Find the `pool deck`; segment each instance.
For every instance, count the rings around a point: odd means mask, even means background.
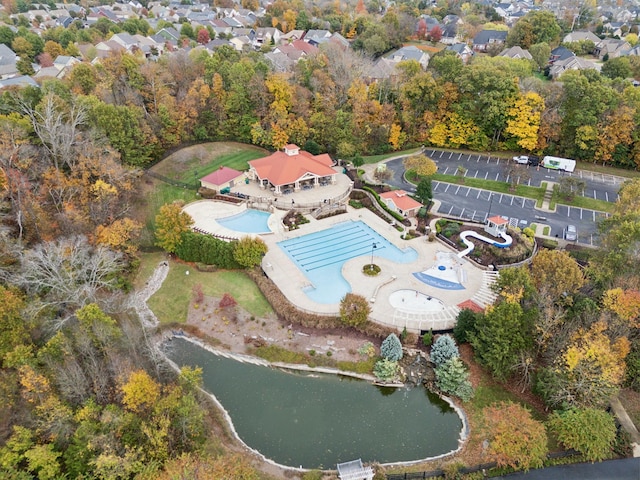
[[[381,267],[381,272],[378,276],[372,277],[362,274],[362,267],[372,261],[369,255],[348,260],[343,266],[342,273],[351,286],[352,292],[363,296],[369,300],[372,311],[369,319],[381,324],[418,333],[422,330],[443,330],[452,328],[460,309],[458,305],[469,300],[482,307],[494,302],[495,294],[488,288],[497,277],[497,272],[483,270],[465,258],[460,259],[465,290],[446,290],[430,286],[415,278],[413,273],[425,271],[436,263],[436,253],[453,251],[438,241],[428,242],[425,236],[409,240],[401,240],[401,233],[367,209],[354,209],[348,206],[347,213],[320,220],[307,216],[310,222],[293,231],[284,230],[282,219],[286,212],[274,209],[269,220],[269,225],[273,233],[259,235],[269,247],[261,265],[267,275],[280,289],[287,298],[301,310],[322,315],[339,315],[339,304],[321,304],[310,299],[303,290],[311,283],[276,243],[326,229],[338,223],[349,221],[363,221],[400,249],[414,248],[419,256],[414,262],[401,264],[373,255],[374,263]],[[187,205],[184,209],[195,219],[195,226],[199,231],[233,239],[244,235],[221,227],[214,219],[238,214],[246,209],[246,205],[235,205],[207,200],[203,200]],[[417,312],[413,309],[396,309],[390,303],[388,297],[393,291],[413,290],[440,300],[445,304],[444,310]]]
[[[482,307],[493,302],[495,296],[488,287],[496,278],[497,272],[483,271],[464,258],[460,260],[466,275],[465,290],[445,290],[429,286],[414,277],[412,273],[426,270],[436,262],[436,252],[449,249],[438,241],[428,242],[424,236],[411,240],[402,240],[398,231],[367,209],[354,209],[348,207],[348,213],[318,221],[311,218],[311,222],[292,232],[282,232],[262,237],[270,248],[262,263],[264,270],[288,299],[302,310],[318,314],[335,315],[339,314],[339,304],[322,304],[312,301],[302,290],[311,283],[278,246],[277,242],[326,229],[337,223],[362,220],[400,249],[411,247],[418,252],[418,259],[410,263],[396,263],[374,255],[374,263],[381,267],[381,272],[378,276],[372,277],[362,274],[362,267],[372,261],[369,255],[348,260],[343,266],[342,274],[351,285],[352,291],[369,299],[372,310],[370,318],[377,323],[401,329],[406,327],[408,331],[418,332],[429,329],[438,330],[450,329],[455,325],[460,303],[470,300]],[[388,302],[389,293],[403,289],[410,289],[441,300],[446,307],[442,311],[417,313],[413,310],[396,309]]]

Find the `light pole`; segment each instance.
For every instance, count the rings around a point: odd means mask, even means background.
[[[374,268],[373,265],[373,257],[374,251],[377,247],[377,245],[374,241],[372,244],[371,254],[371,258],[370,269],[372,272]]]

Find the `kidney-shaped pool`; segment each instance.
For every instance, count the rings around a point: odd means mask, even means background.
[[[177,337],[164,346],[169,358],[180,366],[200,366],[203,370],[204,388],[214,396],[229,414],[236,432],[245,444],[258,451],[266,458],[285,466],[309,468],[335,468],[335,464],[359,458],[366,462],[391,463],[413,461],[444,454],[457,449],[462,427],[461,418],[448,404],[422,387],[397,389],[377,387],[367,382],[342,376],[283,370],[239,361],[221,356],[185,339]]]

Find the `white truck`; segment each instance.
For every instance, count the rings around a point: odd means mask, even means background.
[[[575,160],[558,157],[550,156],[545,156],[542,162],[542,166],[548,168],[548,169],[561,170],[569,172],[573,172],[575,168],[576,164]]]

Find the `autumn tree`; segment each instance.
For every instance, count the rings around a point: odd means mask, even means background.
[[[128,378],[126,383],[121,386],[121,390],[123,395],[123,403],[128,409],[136,413],[142,413],[151,409],[155,404],[160,396],[160,385],[156,382],[143,370],[138,370],[131,373]]]
[[[403,161],[403,165],[406,170],[415,172],[418,176],[425,177],[429,177],[433,175],[437,172],[437,166],[435,162],[427,156],[420,154],[416,154],[408,157]]]
[[[623,289],[618,287],[605,291],[602,298],[603,306],[617,315],[630,326],[634,328],[640,328],[640,291],[632,289]]]
[[[44,306],[54,306],[58,308],[80,307],[105,298],[101,296],[114,289],[118,283],[118,276],[125,264],[122,255],[102,245],[92,246],[84,235],[68,238],[61,237],[55,241],[41,243],[30,249],[20,253],[20,269],[12,277],[13,282],[32,295],[37,295]]]
[[[584,275],[580,267],[574,259],[565,250],[554,250],[542,249],[535,257],[532,263],[531,276],[533,282],[543,303],[570,302],[572,297],[585,283]]]
[[[510,402],[501,402],[484,408],[482,414],[483,424],[481,429],[483,435],[489,442],[489,456],[501,466],[508,466],[512,468],[527,470],[531,468],[540,468],[547,454],[547,437],[544,425],[533,419],[529,410],[518,404]]]
[[[565,411],[557,411],[551,414],[548,421],[549,428],[566,448],[576,450],[582,454],[587,460],[592,462],[605,460],[610,457],[616,437],[616,425],[614,417],[609,413],[603,410],[594,408],[572,408]]]
[[[371,309],[367,300],[363,296],[352,293],[348,293],[340,300],[340,317],[343,323],[348,326],[361,327],[367,323]]]
[[[0,285],[0,365],[5,354],[12,351],[15,347],[29,341],[29,332],[26,320],[21,316],[26,305],[23,297],[18,290]]]
[[[155,229],[156,245],[162,248],[169,253],[174,253],[177,247],[182,241],[182,234],[188,231],[193,223],[193,219],[187,213],[183,211],[180,203],[164,204],[155,219],[156,224]]]
[[[115,250],[131,255],[136,253],[138,247],[137,242],[142,228],[141,224],[128,218],[115,221],[108,226],[98,225],[96,229],[95,235],[97,243],[106,245]]]
[[[550,406],[566,405],[584,407],[600,407],[606,404],[611,395],[615,394],[624,378],[625,368],[624,360],[629,352],[630,346],[626,337],[610,338],[606,323],[599,320],[588,329],[580,329],[572,336],[569,344],[560,357],[556,359],[553,365],[544,369],[538,377],[537,388]]]
[[[255,237],[245,236],[236,243],[234,249],[234,258],[238,264],[246,268],[252,268],[260,265],[264,256],[268,250],[266,243],[261,238]]]
[[[536,93],[530,91],[515,98],[512,105],[507,111],[507,122],[505,132],[515,138],[518,146],[524,150],[531,152],[536,149],[537,144],[542,111],[544,108],[544,100]]]

